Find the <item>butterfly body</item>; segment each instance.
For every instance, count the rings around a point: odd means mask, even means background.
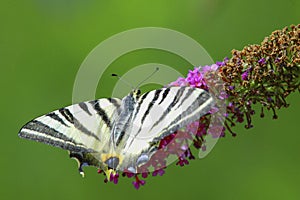
[[[160,140],[192,122],[198,119],[209,111],[214,102],[209,93],[199,88],[183,87],[170,87],[148,92],[141,95],[139,90],[135,90],[121,100],[116,98],[105,98],[72,105],[52,112],[37,118],[29,122],[23,126],[19,133],[20,137],[45,143],[65,149],[70,152],[70,157],[76,158],[79,162],[79,171],[83,174],[82,167],[88,165],[95,166],[106,171],[110,170],[119,171],[129,170],[134,173],[138,173],[137,168],[146,163],[156,151]]]

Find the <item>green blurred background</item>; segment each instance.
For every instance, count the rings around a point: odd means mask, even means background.
[[[77,71],[84,59],[92,49],[102,41],[115,34],[132,28],[152,26],[170,28],[181,32],[193,38],[205,47],[214,60],[221,60],[224,56],[229,56],[232,49],[240,49],[247,44],[258,43],[273,31],[300,22],[300,2],[296,0],[279,1],[269,0],[262,1],[258,0],[247,1],[229,0],[197,0],[180,1],[154,0],[150,1],[132,0],[125,1],[81,0],[2,0],[0,4],[0,25],[1,106],[1,164],[0,187],[1,199],[118,199],[159,199],[180,199],[184,198],[199,199],[300,199],[300,152],[299,115],[300,109],[299,94],[292,94],[288,100],[292,106],[280,111],[278,120],[272,120],[270,114],[263,119],[254,118],[254,129],[245,130],[242,125],[234,130],[240,134],[235,138],[228,136],[220,140],[212,152],[205,159],[193,161],[191,165],[183,168],[173,165],[168,167],[167,173],[162,177],[148,178],[145,186],[136,192],[129,179],[121,179],[118,185],[103,183],[103,177],[98,175],[95,168],[86,168],[86,178],[82,179],[77,173],[76,162],[69,159],[65,151],[42,144],[17,138],[17,134],[22,125],[33,118],[72,103],[72,89]],[[106,85],[97,89],[97,97],[105,97],[110,93],[116,81],[108,75],[112,72],[122,74],[132,67],[140,64],[152,62],[161,63],[174,67],[184,74],[192,67],[179,57],[166,52],[154,50],[140,50],[121,57],[112,64],[106,73],[108,78],[101,80],[101,85]]]

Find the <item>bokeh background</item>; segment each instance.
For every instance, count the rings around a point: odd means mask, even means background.
[[[71,104],[73,83],[80,65],[91,50],[102,41],[115,34],[132,28],[152,26],[170,28],[181,32],[195,39],[207,50],[215,61],[230,55],[231,49],[239,49],[248,44],[259,43],[274,30],[300,22],[300,2],[296,0],[279,1],[269,0],[240,1],[236,0],[190,0],[186,1],[164,0],[141,1],[137,0],[124,1],[82,0],[1,0],[0,5],[0,27],[1,107],[1,130],[0,189],[1,199],[134,199],[264,199],[300,199],[300,153],[299,114],[300,110],[299,93],[289,96],[290,108],[279,111],[279,120],[272,120],[271,113],[261,120],[258,116],[254,120],[254,129],[246,130],[241,125],[234,130],[239,133],[235,139],[229,135],[220,140],[212,152],[202,160],[195,160],[188,166],[182,168],[174,165],[169,166],[165,175],[161,177],[148,178],[145,186],[136,192],[129,179],[121,179],[118,185],[103,183],[103,177],[97,174],[95,168],[85,168],[86,176],[83,180],[78,174],[76,162],[69,159],[65,151],[42,144],[17,138],[17,134],[22,125],[33,118],[58,108]],[[155,50],[141,50],[129,53],[116,60],[107,71],[97,91],[97,98],[109,95],[116,81],[108,75],[112,72],[122,74],[132,67],[140,64],[152,62],[161,63],[172,66],[184,74],[193,66],[171,53]],[[155,86],[149,85],[145,90]]]

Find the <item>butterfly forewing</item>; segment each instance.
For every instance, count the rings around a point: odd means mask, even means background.
[[[74,152],[97,152],[101,151],[101,147],[107,142],[111,132],[111,127],[114,122],[111,120],[117,109],[120,106],[121,100],[114,98],[110,99],[102,99],[75,104],[52,112],[37,118],[29,122],[23,126],[19,133],[19,136],[25,138],[41,142],[62,148]]]
[[[139,155],[143,152],[150,151],[151,145],[159,141],[163,138],[175,132],[179,129],[198,119],[209,111],[213,104],[213,100],[209,93],[199,88],[183,87],[172,87],[168,88],[165,88],[148,92],[139,97],[132,115],[130,126],[126,132],[124,137],[125,141],[123,152]]]

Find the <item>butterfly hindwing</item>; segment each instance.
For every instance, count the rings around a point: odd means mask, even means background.
[[[101,151],[101,148],[108,139],[110,135],[113,122],[111,120],[116,111],[120,106],[121,100],[114,98],[107,99],[103,98],[98,100],[84,102],[66,107],[52,112],[37,118],[29,122],[23,126],[19,133],[20,137],[41,142],[62,148],[74,152],[96,152]]]

